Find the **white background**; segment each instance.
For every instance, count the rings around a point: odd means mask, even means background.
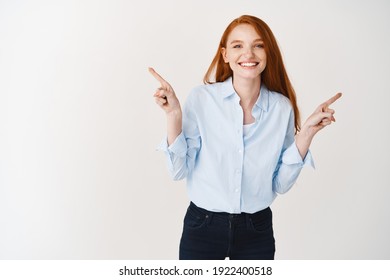
[[[153,66],[173,85],[182,103],[193,86],[199,85],[215,53],[222,33],[230,21],[243,14],[252,14],[265,20],[273,31],[280,45],[288,72],[297,92],[303,120],[322,102],[340,90],[344,95],[334,106],[337,122],[318,135],[311,147],[317,170],[304,169],[295,187],[288,193],[277,198],[273,205],[275,238],[277,243],[276,259],[390,259],[389,152],[389,109],[390,19],[390,2],[384,0],[358,1],[260,1],[201,0],[139,1],[122,0],[80,1],[10,1],[0,0],[0,259],[177,259],[183,218],[188,202],[184,181],[174,182],[169,178],[163,154],[154,150],[166,132],[164,114],[155,104],[152,96],[158,84],[147,71],[147,66]]]

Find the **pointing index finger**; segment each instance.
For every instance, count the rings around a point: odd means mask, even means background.
[[[338,93],[325,102],[324,104],[328,106],[335,102],[337,100],[342,96],[342,93],[338,92],[340,93]]]
[[[149,71],[153,76],[156,80],[158,80],[163,87],[170,87],[168,82],[163,79],[152,67],[149,67],[148,69]]]

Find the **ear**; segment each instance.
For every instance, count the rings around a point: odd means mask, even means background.
[[[221,53],[222,57],[223,58],[225,63],[228,63],[227,55],[226,50],[227,49],[222,47],[221,49]]]

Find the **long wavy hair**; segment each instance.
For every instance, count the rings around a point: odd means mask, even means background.
[[[276,40],[269,26],[262,20],[256,17],[248,15],[243,15],[230,23],[224,32],[220,41],[218,49],[214,58],[205,75],[203,80],[205,84],[211,84],[217,82],[222,82],[234,75],[228,63],[225,63],[222,54],[222,48],[226,48],[228,37],[232,30],[237,26],[241,24],[248,24],[252,26],[261,37],[264,43],[264,48],[267,59],[267,63],[265,68],[261,75],[261,81],[269,90],[281,93],[289,99],[293,108],[295,118],[294,122],[295,128],[295,133],[299,132],[300,128],[300,113],[297,104],[296,95],[285,69],[281,53]]]

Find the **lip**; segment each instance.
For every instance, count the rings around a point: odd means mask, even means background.
[[[259,62],[253,61],[245,61],[237,63],[242,67],[248,68],[255,67],[259,65]]]

